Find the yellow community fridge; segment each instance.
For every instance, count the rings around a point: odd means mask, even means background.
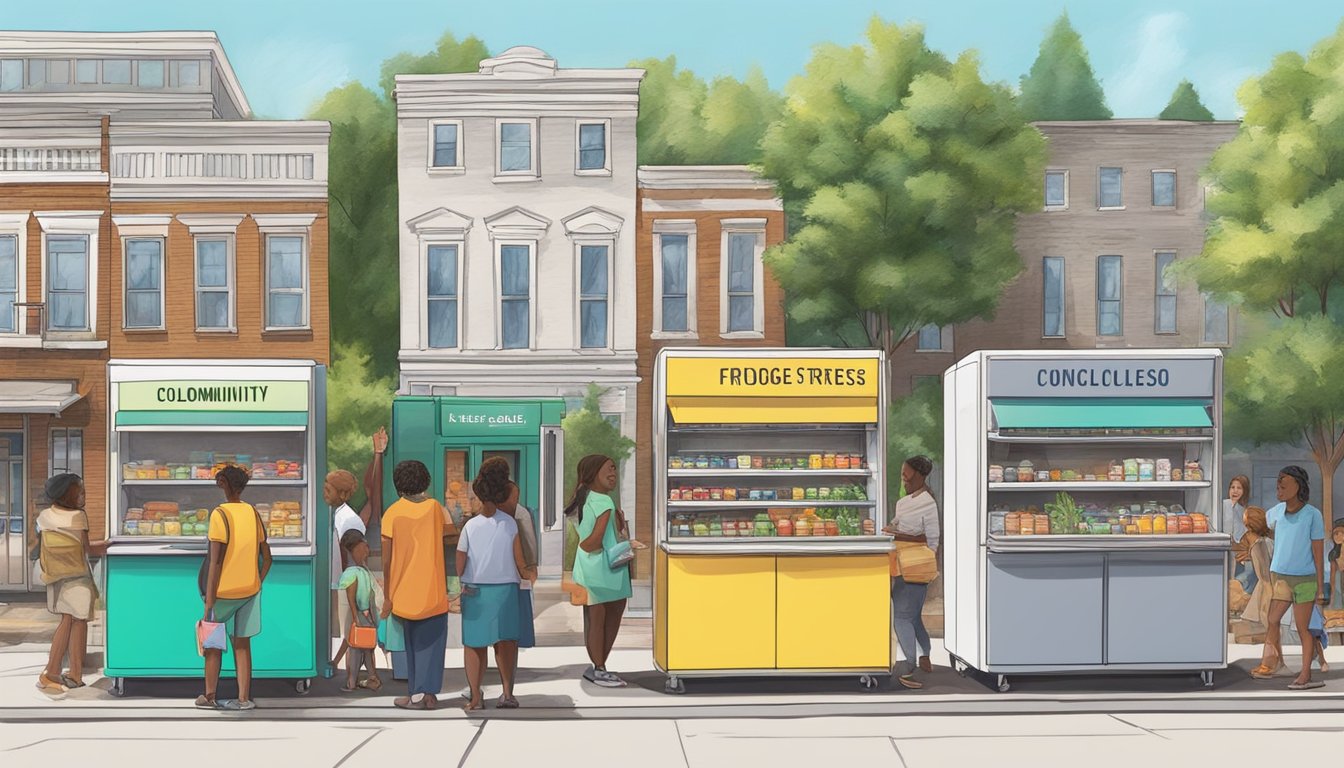
[[[883,534],[886,383],[884,355],[877,351],[786,349],[664,349],[657,358],[654,401],[655,551],[654,655],[657,667],[668,675],[667,691],[684,693],[684,677],[855,675],[866,688],[890,674],[892,661],[888,556],[892,540]]]

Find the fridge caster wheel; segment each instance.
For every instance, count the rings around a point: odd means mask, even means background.
[[[997,690],[1001,693],[1006,693],[1010,691],[1010,684],[1006,675],[998,675]]]
[[[865,674],[859,678],[860,686],[865,690],[875,690],[878,686],[878,680],[876,676]]]
[[[676,676],[672,676],[665,682],[665,692],[669,694],[681,695],[686,693],[685,681]]]
[[[952,661],[953,667],[958,675],[963,678],[967,677],[969,671],[969,667],[966,663],[954,658]]]
[[[125,679],[121,677],[112,678],[112,684],[110,690],[111,695],[119,698],[125,696]]]
[[[1204,687],[1211,688],[1214,686],[1214,672],[1211,670],[1207,670],[1200,673],[1200,677]]]
[[[312,679],[301,679],[296,681],[295,682],[295,690],[300,695],[306,695],[311,689]]]

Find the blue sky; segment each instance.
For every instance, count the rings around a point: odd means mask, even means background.
[[[1248,77],[1264,70],[1277,52],[1308,49],[1339,25],[1344,8],[1337,0],[1291,0],[1274,5],[1246,0],[1132,0],[1121,2],[1038,0],[825,0],[805,3],[794,0],[386,0],[377,3],[352,0],[232,0],[220,3],[185,3],[180,0],[131,0],[127,2],[46,0],[7,3],[3,24],[12,29],[73,29],[95,31],[151,29],[204,29],[217,31],[257,114],[272,117],[298,117],[330,88],[353,79],[375,84],[381,60],[399,51],[427,52],[444,30],[481,37],[494,53],[515,45],[534,45],[548,51],[563,66],[621,66],[633,59],[675,54],[681,64],[706,77],[722,74],[741,76],[754,64],[761,65],[772,85],[780,89],[803,68],[817,42],[855,43],[873,13],[892,21],[923,23],[931,46],[953,56],[966,49],[978,49],[986,78],[1015,83],[1033,62],[1045,29],[1066,6],[1084,40],[1117,117],[1151,117],[1162,109],[1179,79],[1190,78],[1218,118],[1236,118],[1235,88]]]

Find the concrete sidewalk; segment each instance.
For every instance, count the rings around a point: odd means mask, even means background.
[[[580,679],[588,660],[582,647],[524,649],[516,691],[523,709],[462,713],[454,693],[465,685],[460,652],[449,652],[441,709],[435,712],[405,712],[392,707],[392,698],[405,690],[386,673],[381,693],[340,694],[341,677],[315,681],[310,693],[301,697],[289,681],[261,680],[254,685],[259,711],[242,717],[285,720],[526,719],[670,719],[959,714],[1040,714],[1174,711],[1205,712],[1281,711],[1286,712],[1337,711],[1344,707],[1344,673],[1333,671],[1317,678],[1327,680],[1326,688],[1305,692],[1288,692],[1289,675],[1265,681],[1251,679],[1247,671],[1258,662],[1259,647],[1233,646],[1234,665],[1216,676],[1213,689],[1204,689],[1195,675],[1152,677],[1016,678],[1011,693],[998,694],[983,680],[960,677],[947,668],[945,654],[935,650],[935,669],[921,692],[898,689],[861,690],[856,677],[822,678],[689,680],[687,695],[664,694],[664,676],[654,671],[648,650],[617,650],[608,666],[631,682],[627,689],[601,689]],[[45,661],[45,647],[25,644],[0,653],[0,721],[66,719],[112,720],[141,719],[192,720],[230,716],[192,708],[192,699],[200,690],[200,680],[128,681],[124,698],[112,696],[109,681],[89,673],[90,685],[55,701],[36,690],[34,682]],[[1331,649],[1331,661],[1344,668],[1344,649]],[[499,693],[497,684],[485,688],[489,705]],[[221,697],[232,696],[233,684],[221,683]],[[101,664],[101,654],[94,653],[90,664]]]

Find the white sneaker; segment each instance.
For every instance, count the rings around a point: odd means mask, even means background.
[[[627,687],[627,683],[622,679],[616,675],[604,669],[600,670],[595,670],[596,683],[602,687],[615,688]]]

